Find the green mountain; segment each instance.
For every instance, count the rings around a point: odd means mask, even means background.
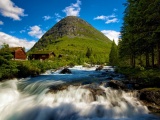
[[[108,56],[110,51],[111,45],[112,42],[103,34],[99,31],[97,30],[88,23],[85,21],[77,17],[73,16],[68,16],[60,21],[56,24],[42,36],[38,42],[33,46],[29,52],[29,53],[39,51],[54,51],[57,57],[60,55],[64,56],[65,59],[70,60],[80,59],[83,61],[90,61],[96,63],[100,62],[100,63],[109,61],[108,60]],[[85,56],[89,48],[91,53],[89,56]]]

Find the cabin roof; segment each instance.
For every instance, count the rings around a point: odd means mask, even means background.
[[[33,54],[31,55],[36,54],[40,54],[38,55],[45,54],[53,54],[51,53],[55,54],[54,53],[53,51],[36,51],[30,54]]]
[[[9,48],[11,52],[15,52],[16,50],[21,49],[24,51],[22,47],[11,47]]]

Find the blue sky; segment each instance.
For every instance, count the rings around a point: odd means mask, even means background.
[[[6,43],[13,47],[18,46],[26,47],[26,49],[30,49],[39,39],[42,35],[60,20],[67,16],[77,16],[83,19],[89,23],[94,27],[103,33],[111,39],[117,41],[119,36],[121,27],[123,22],[123,16],[124,8],[123,3],[127,2],[125,0],[0,0],[0,46],[4,43]]]

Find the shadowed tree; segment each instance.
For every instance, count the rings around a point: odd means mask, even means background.
[[[117,45],[116,45],[114,40],[113,39],[111,50],[109,56],[109,65],[115,66],[118,65],[118,52]]]
[[[157,60],[157,64],[160,68],[160,41],[159,37],[160,31],[160,0],[128,0],[125,4],[126,8],[124,12],[124,22],[121,31],[121,35],[122,39],[121,43],[119,47],[119,52],[120,58],[124,58],[130,60],[130,66],[134,67],[137,65],[136,62],[139,57],[144,62],[146,67],[150,67],[151,65],[153,68]]]
[[[90,57],[92,54],[92,49],[91,48],[87,48],[86,57],[89,58],[90,58]]]

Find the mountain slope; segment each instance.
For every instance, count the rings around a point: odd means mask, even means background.
[[[101,62],[101,58],[106,60],[104,61],[108,61],[108,56],[110,49],[111,45],[111,41],[103,34],[99,31],[92,27],[90,24],[83,20],[77,17],[73,16],[68,16],[60,21],[56,24],[42,36],[42,37],[33,47],[30,51],[31,52],[37,51],[40,50],[50,50],[54,51],[56,55],[60,55],[61,54],[69,56],[69,58],[72,58],[74,56],[78,56],[85,57],[85,56],[87,49],[88,48],[92,49],[92,54],[95,59],[96,56],[98,60],[99,58]]]

